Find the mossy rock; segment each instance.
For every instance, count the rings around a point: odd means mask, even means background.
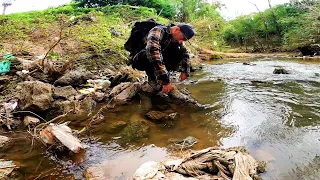
[[[121,136],[123,141],[136,141],[142,138],[146,138],[149,137],[150,129],[149,125],[147,124],[149,123],[144,120],[132,120],[129,124],[129,125],[125,127],[123,131]]]

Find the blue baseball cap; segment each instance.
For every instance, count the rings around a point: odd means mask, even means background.
[[[189,41],[189,39],[191,39],[195,34],[194,30],[193,29],[190,25],[186,24],[182,24],[184,23],[176,25],[180,28],[180,30],[184,36],[187,41],[191,44]]]

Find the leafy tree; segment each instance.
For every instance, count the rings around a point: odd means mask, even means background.
[[[320,0],[292,0],[291,2],[269,8],[263,12],[250,14],[252,15],[241,16],[231,21],[229,21],[223,32],[224,41],[233,46],[247,47],[251,47],[254,49],[265,49],[270,46],[270,48],[279,47],[283,49],[290,50],[306,45],[314,43],[319,43],[319,31],[320,23],[319,25]],[[268,33],[268,38],[264,37]]]
[[[298,25],[291,29],[287,31],[285,35],[284,36],[284,44],[287,49],[292,49],[312,44],[319,44],[320,42],[320,33],[319,29],[320,25],[320,14],[319,16],[320,8],[320,2],[308,7],[309,8],[309,12],[303,16],[301,16],[300,23],[299,21]]]
[[[157,14],[161,12],[161,15],[167,18],[172,18],[174,17],[176,13],[174,5],[172,4],[170,0],[75,0],[76,6],[81,7],[101,7],[113,5],[117,5],[126,4],[134,6],[143,6],[151,8],[155,8],[157,10]]]

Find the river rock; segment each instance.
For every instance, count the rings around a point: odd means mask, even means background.
[[[67,100],[68,98],[77,94],[77,91],[71,86],[66,86],[62,87],[54,87],[53,92],[54,90],[53,97],[53,98],[58,99],[60,98],[63,99]]]
[[[24,124],[25,126],[29,126],[29,125],[33,127],[41,122],[40,121],[38,118],[37,118],[30,116],[25,116],[24,120]]]
[[[149,137],[150,129],[150,125],[149,127],[148,122],[142,119],[132,119],[128,125],[124,128],[121,137],[122,135],[122,140],[127,142],[128,141],[134,141],[138,140],[142,138],[146,138]]]
[[[67,73],[54,82],[54,85],[57,86],[67,86],[69,85],[74,86],[78,86],[82,84],[85,84],[87,80],[91,79],[95,79],[94,75],[91,73],[87,71],[81,70],[74,70]]]
[[[93,98],[89,96],[85,98],[84,98],[77,107],[79,108],[76,108],[76,111],[79,111],[81,113],[92,113],[95,108],[97,104],[93,99]],[[76,100],[75,103],[77,104]]]
[[[0,147],[4,146],[4,145],[10,141],[10,138],[9,138],[5,136],[1,136],[0,134]]]
[[[107,132],[114,133],[121,131],[121,130],[127,126],[127,123],[123,121],[119,121],[111,123],[107,131]]]
[[[55,101],[53,104],[52,113],[57,114],[62,114],[66,113],[70,111],[80,116],[84,115],[86,113],[92,113],[97,104],[90,96],[86,96],[82,101],[68,101],[70,100],[62,101]]]
[[[94,166],[88,167],[85,171],[84,176],[86,180],[103,180],[105,179],[104,174],[102,167],[98,166],[100,165],[96,165]]]
[[[168,114],[158,111],[152,111],[148,112],[145,116],[149,119],[154,122],[163,122],[169,120],[174,120],[174,117],[175,119],[177,113],[174,113]]]
[[[275,71],[274,69],[273,74],[289,74],[289,71],[283,68],[275,68]]]
[[[173,86],[173,88],[169,94],[172,99],[172,100],[177,101],[181,103],[186,103],[190,105],[195,105],[197,107],[201,107],[201,106],[197,101],[197,100],[192,97],[188,94],[186,94],[182,93],[186,90],[180,91],[177,87]]]
[[[116,86],[120,84],[121,83],[126,82],[130,82],[131,80],[129,78],[129,74],[125,73],[127,74],[119,74],[114,77],[111,77],[110,80],[111,82],[110,86],[111,88]]]
[[[94,92],[90,94],[90,95],[94,101],[95,100],[97,102],[102,102],[105,98],[106,97],[104,93],[100,92]]]
[[[22,110],[29,110],[35,112],[39,112],[44,111],[50,108],[53,100],[52,95],[52,86],[49,84],[38,81],[26,81],[21,84],[22,89],[19,98],[20,102],[20,106]]]
[[[133,97],[139,92],[141,88],[141,84],[138,82],[134,83],[126,82],[127,83],[122,83],[113,88],[110,93],[110,97],[112,98],[112,101],[109,103],[108,108],[112,108],[116,106],[117,105],[122,105],[128,103],[131,99]]]
[[[154,92],[154,90],[149,84],[146,80],[144,83],[143,81],[143,84],[141,86],[141,91],[146,93],[150,93]]]
[[[173,149],[188,149],[190,148],[197,143],[197,139],[191,136],[190,136],[186,137],[187,138],[181,140],[169,139],[169,142],[173,144],[169,146],[169,147]]]

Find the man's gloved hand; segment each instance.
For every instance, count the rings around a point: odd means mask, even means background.
[[[187,77],[186,73],[183,73],[183,71],[180,75],[180,81],[185,81],[183,80],[187,79]]]
[[[162,86],[162,92],[166,94],[168,94],[172,89],[173,88],[171,83],[169,83],[167,84]]]

